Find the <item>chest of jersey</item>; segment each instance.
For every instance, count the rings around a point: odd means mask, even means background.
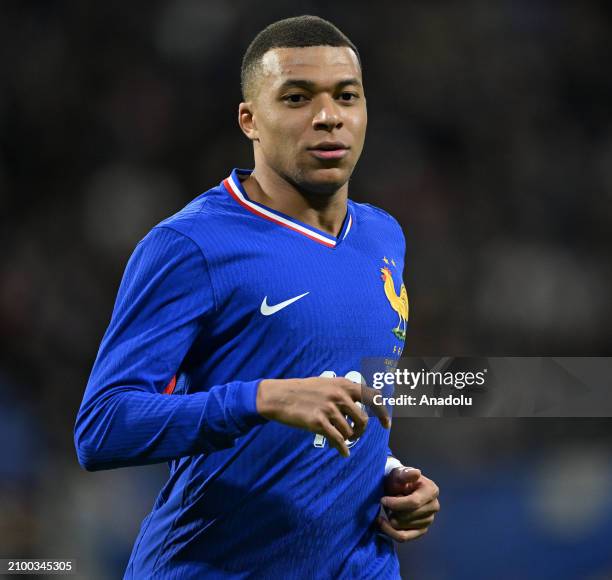
[[[369,357],[398,358],[403,348],[408,310],[407,298],[402,289],[402,248],[385,248],[384,240],[362,246],[349,240],[335,248],[327,248],[298,236],[281,239],[283,244],[256,244],[226,259],[221,255],[211,269],[216,275],[213,281],[217,295],[218,307],[206,333],[208,344],[202,345],[211,364],[206,366],[214,373],[226,366],[235,367],[236,358],[248,362],[249,374],[280,377],[313,376],[332,370],[338,374],[359,368],[362,359]]]

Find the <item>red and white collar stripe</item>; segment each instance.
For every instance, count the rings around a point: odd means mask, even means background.
[[[247,196],[241,185],[237,175],[238,171],[234,170],[230,176],[223,181],[224,186],[232,197],[241,205],[246,209],[259,216],[270,221],[286,227],[328,247],[333,248],[337,245],[338,239],[300,223],[290,218],[260,204],[251,201]],[[353,220],[349,210],[348,220],[346,224],[345,231],[341,233],[341,240],[345,239],[351,228]],[[243,171],[245,174],[250,172]]]

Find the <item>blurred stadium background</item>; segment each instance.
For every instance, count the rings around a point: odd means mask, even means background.
[[[155,223],[225,177],[233,166],[251,167],[250,147],[236,126],[240,57],[253,35],[272,20],[309,12],[331,19],[357,43],[362,55],[370,119],[366,149],[351,185],[352,198],[385,207],[402,221],[408,240],[406,280],[412,303],[406,355],[609,355],[612,338],[611,290],[612,210],[612,4],[603,1],[485,0],[410,2],[270,2],[206,0],[123,2],[5,0],[0,5],[0,437],[0,557],[76,557],[82,578],[120,578],[140,524],[164,479],[165,465],[91,474],[78,468],[71,438],[74,418],[97,347],[107,324],[122,271],[133,246]],[[398,548],[404,576],[417,580],[476,579],[612,579],[612,423],[608,420],[479,420],[478,419],[396,420],[392,437],[394,450],[406,463],[419,466],[441,485],[443,511],[425,539]]]

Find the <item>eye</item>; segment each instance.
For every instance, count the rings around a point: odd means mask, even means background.
[[[339,96],[339,99],[346,102],[354,101],[354,100],[358,99],[358,95],[356,93],[350,92],[344,91],[346,92],[342,92]]]
[[[306,101],[307,99],[305,95],[303,94],[298,93],[294,93],[294,94],[287,95],[283,97],[284,101],[289,103],[290,104],[299,104]]]

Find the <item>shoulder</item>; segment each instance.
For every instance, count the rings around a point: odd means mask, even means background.
[[[197,196],[180,210],[156,224],[138,241],[129,262],[139,263],[148,262],[155,264],[195,259],[199,261],[204,255],[203,235],[212,231],[223,231],[227,226],[228,215],[232,212],[227,208],[227,195],[220,185],[212,188]]]
[[[188,252],[198,251],[202,252],[210,246],[210,240],[217,241],[222,238],[231,222],[235,222],[235,209],[230,201],[222,183],[199,195],[178,211],[155,225],[138,244],[172,246],[166,251],[174,251],[179,247]]]
[[[403,230],[397,219],[386,211],[369,203],[358,203],[351,200],[350,203],[353,209],[355,215],[360,224],[378,229],[398,237],[404,240],[404,235]]]
[[[221,184],[206,191],[195,198],[180,210],[157,224],[153,229],[159,229],[161,228],[170,229],[188,238],[195,239],[199,231],[216,223],[222,222],[228,218],[227,196]]]

